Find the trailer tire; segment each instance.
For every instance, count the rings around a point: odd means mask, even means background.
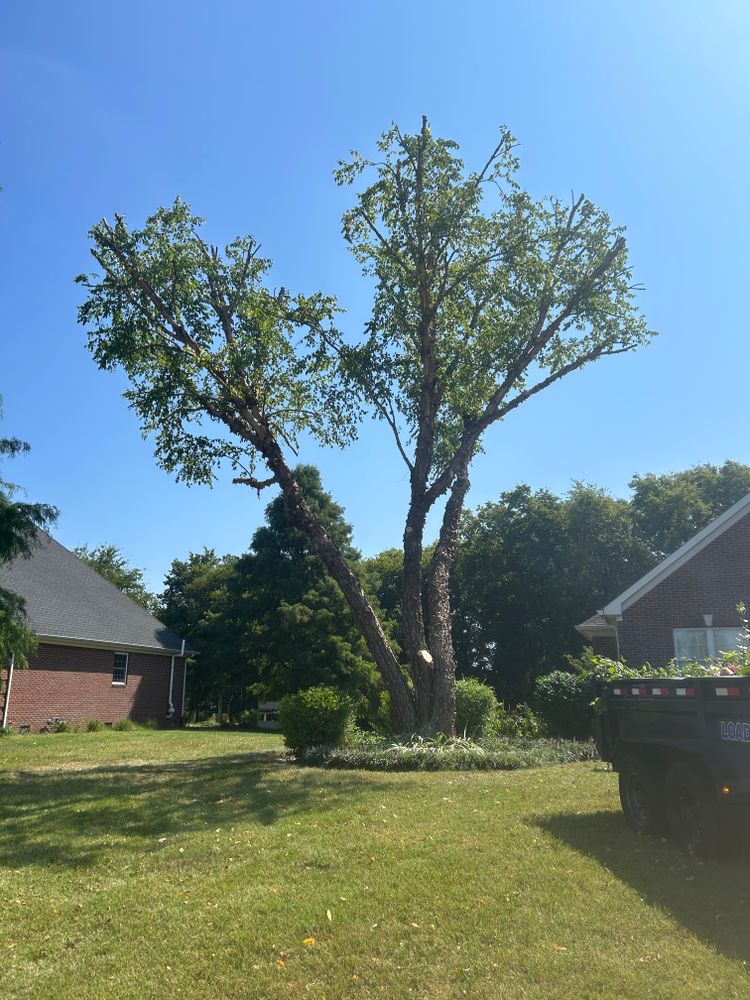
[[[681,849],[704,859],[717,856],[721,843],[719,811],[709,783],[697,769],[684,761],[677,761],[669,769],[666,780],[666,811],[671,835]]]
[[[665,818],[660,794],[661,790],[657,772],[634,753],[624,757],[619,768],[619,792],[622,809],[626,822],[635,832],[661,836],[665,829]]]

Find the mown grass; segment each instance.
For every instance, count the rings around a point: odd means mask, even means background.
[[[380,773],[304,768],[284,762],[279,739],[273,736],[215,731],[143,732],[11,737],[0,744],[0,996],[7,1000],[214,998],[481,998],[745,998],[750,990],[750,866],[746,859],[728,864],[699,864],[664,843],[637,838],[626,829],[617,808],[615,776],[591,762],[514,772]]]

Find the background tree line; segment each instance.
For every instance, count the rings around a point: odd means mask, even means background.
[[[459,675],[476,677],[492,685],[501,699],[511,705],[529,699],[535,678],[566,666],[566,656],[580,654],[584,641],[574,627],[750,491],[750,466],[728,461],[721,466],[703,465],[673,474],[633,476],[630,499],[615,498],[598,486],[577,482],[564,497],[522,484],[463,516],[453,581],[453,631]],[[289,524],[281,495],[267,506],[265,524],[256,531],[247,554],[221,556],[207,549],[173,562],[161,596],[148,595],[139,571],[132,569],[114,545],[76,551],[96,569],[157,614],[200,652],[189,674],[189,706],[200,714],[223,709],[235,717],[258,698],[273,698],[317,684],[332,684],[353,697],[366,718],[383,718],[382,682],[339,588],[310,549],[304,534]],[[352,530],[341,509],[324,490],[317,468],[300,465],[295,471],[308,502],[353,567],[385,626],[396,655],[404,663],[401,615],[403,552],[395,547],[366,560],[351,544]]]

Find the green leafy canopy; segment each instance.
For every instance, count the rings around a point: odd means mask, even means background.
[[[272,262],[258,255],[259,246],[250,235],[233,240],[221,253],[198,235],[203,222],[178,198],[171,207],[159,209],[140,229],[128,229],[123,218],[117,215],[114,227],[104,220],[90,230],[94,255],[104,274],[77,277],[89,295],[79,310],[79,320],[89,328],[89,347],[101,369],[122,367],[131,381],[125,396],[140,417],[143,434],[155,433],[157,461],[188,483],[212,483],[217,462],[227,458],[234,468],[251,474],[257,454],[249,438],[259,412],[272,432],[293,447],[304,430],[325,444],[343,445],[355,434],[351,399],[342,392],[332,363],[318,335],[329,327],[337,310],[335,298],[318,293],[292,295],[283,288],[273,293],[264,283]],[[227,428],[242,439],[227,436]]]

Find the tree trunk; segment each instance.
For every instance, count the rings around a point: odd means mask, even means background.
[[[390,697],[392,717],[399,732],[414,732],[416,722],[414,698],[380,623],[355,574],[338,552],[324,527],[308,505],[292,471],[286,463],[278,445],[269,433],[261,448],[267,462],[281,488],[289,521],[305,535],[312,549],[341,589],[356,622],[374,659]]]
[[[433,664],[425,632],[422,590],[422,573],[423,537],[426,511],[416,502],[412,501],[407,518],[404,534],[404,562],[402,596],[402,622],[405,650],[409,659],[416,706],[416,723],[419,731],[430,732],[432,718],[433,686]]]
[[[451,627],[452,622],[450,592],[450,577],[457,543],[461,512],[470,481],[464,469],[455,480],[446,506],[438,542],[432,559],[428,592],[428,616],[430,647],[433,657],[434,678],[431,725],[432,731],[455,735],[456,684],[455,679],[456,670]]]

